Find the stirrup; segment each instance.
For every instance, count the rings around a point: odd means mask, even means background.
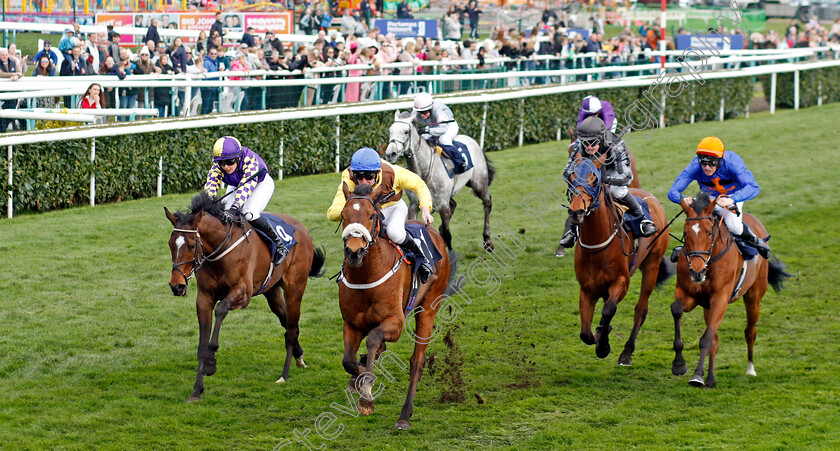
[[[288,248],[286,248],[285,244],[281,243],[277,243],[277,247],[273,256],[273,262],[275,266],[279,266],[285,259],[288,256],[289,252]]]
[[[423,262],[418,269],[417,273],[420,279],[421,284],[425,284],[433,273],[433,270],[427,262]]]
[[[574,246],[577,239],[577,237],[571,229],[562,237],[559,243],[562,247],[566,248],[570,248]]]
[[[653,221],[647,220],[642,220],[640,224],[640,227],[642,234],[643,237],[649,237],[653,235],[657,232],[657,228],[655,224]],[[651,229],[653,230],[645,232],[645,226],[648,225],[653,228]]]

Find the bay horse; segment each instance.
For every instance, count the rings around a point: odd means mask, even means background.
[[[415,115],[411,112],[402,112],[396,111],[393,125],[389,127],[389,139],[384,155],[389,162],[395,163],[399,157],[405,156],[407,168],[422,178],[430,190],[434,205],[440,215],[441,221],[439,231],[448,249],[452,250],[451,235],[449,223],[457,205],[454,198],[464,186],[470,187],[476,197],[482,200],[484,210],[483,242],[485,249],[492,251],[494,247],[490,235],[490,218],[492,203],[489,187],[495,176],[495,171],[477,142],[466,135],[456,135],[455,141],[465,144],[468,148],[474,167],[464,173],[456,174],[451,178],[436,152],[418,133]],[[418,202],[415,195],[409,193],[410,207],[409,219],[414,219],[418,210]]]
[[[186,296],[188,279],[195,277],[198,288],[196,306],[199,325],[198,366],[194,389],[187,402],[198,401],[204,390],[203,376],[213,376],[217,368],[215,354],[219,347],[219,333],[222,322],[229,311],[247,307],[252,297],[261,294],[265,296],[272,311],[286,330],[285,339],[286,356],[282,376],[277,382],[288,381],[291,360],[294,355],[298,367],[306,368],[298,338],[301,301],[309,278],[323,276],[324,251],[314,247],[310,234],[299,221],[288,215],[276,215],[295,228],[294,237],[297,242],[281,265],[275,268],[267,281],[271,259],[269,248],[245,220],[226,223],[222,220],[224,211],[223,203],[203,192],[192,198],[188,211],[172,213],[164,206],[166,216],[174,227],[169,239],[169,244],[173,264],[170,285],[173,295]],[[211,334],[211,320],[215,311],[215,324]]]
[[[357,411],[366,416],[372,414],[375,407],[370,388],[375,378],[373,372],[377,360],[386,349],[385,342],[396,342],[408,327],[406,315],[415,315],[416,329],[413,335],[415,346],[410,361],[410,377],[408,393],[396,427],[402,430],[409,429],[417,386],[425,363],[425,352],[433,334],[433,327],[441,296],[446,292],[455,264],[451,266],[442,237],[432,229],[428,230],[434,245],[443,256],[435,266],[435,272],[417,293],[415,310],[409,314],[408,308],[412,268],[403,263],[402,254],[395,245],[380,234],[383,216],[379,208],[385,193],[366,185],[358,185],[352,194],[345,182],[344,194],[347,201],[342,211],[344,252],[345,258],[339,281],[339,304],[344,322],[343,329],[344,352],[342,365],[350,375],[350,391],[362,391]],[[358,361],[356,355],[361,343],[366,338],[367,353]],[[365,385],[359,388],[359,382]]]
[[[630,161],[630,166],[633,177],[628,188],[634,188],[641,189],[641,186],[637,170],[635,157],[629,149],[626,149],[627,154]],[[566,129],[570,137],[570,143],[568,147],[569,154],[570,156],[574,148],[574,145],[577,140],[576,130],[570,126]],[[558,244],[557,248],[555,251],[555,257],[564,257],[566,250],[562,245]],[[571,217],[568,216],[564,225],[564,232],[570,228],[571,224]]]
[[[635,307],[634,320],[632,331],[618,360],[618,365],[631,366],[636,339],[648,311],[648,299],[655,286],[662,284],[671,274],[671,269],[664,257],[670,240],[665,212],[661,204],[652,194],[640,189],[630,189],[631,193],[647,201],[652,219],[660,233],[651,237],[638,239],[636,246],[633,238],[623,229],[621,216],[607,185],[601,183],[601,168],[605,158],[604,154],[597,161],[579,159],[575,170],[567,181],[572,222],[580,227],[574,261],[576,277],[580,286],[579,303],[581,323],[580,339],[587,345],[596,344],[596,355],[601,359],[610,354],[609,335],[611,328],[610,323],[616,312],[617,307],[627,292],[631,277],[638,268],[642,271],[642,279],[639,299]],[[601,319],[593,336],[591,328],[596,303],[601,297],[604,301]]]
[[[746,309],[747,323],[745,330],[748,359],[746,375],[756,376],[753,361],[753,349],[756,336],[756,324],[759,316],[760,302],[766,292],[769,282],[778,293],[783,287],[783,282],[791,275],[784,270],[785,266],[777,257],[769,260],[757,256],[747,262],[739,251],[733,248],[733,236],[722,222],[722,217],[714,213],[715,201],[708,193],[701,192],[689,200],[683,198],[680,204],[686,215],[684,230],[684,244],[678,255],[675,300],[671,306],[675,327],[673,375],[686,374],[687,366],[682,354],[681,321],[684,312],[689,312],[698,305],[703,306],[706,329],[699,342],[700,352],[699,362],[689,383],[695,387],[715,387],[714,365],[718,348],[718,330],[729,304],[743,297]],[[767,236],[766,230],[757,218],[749,214],[744,214],[743,223],[749,226],[760,239]],[[703,380],[706,353],[709,357],[708,376]],[[738,285],[743,269],[743,282]]]

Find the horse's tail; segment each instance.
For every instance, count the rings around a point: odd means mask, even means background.
[[[673,276],[675,272],[674,265],[670,261],[667,255],[662,258],[660,262],[659,269],[656,282],[656,288],[660,288],[664,286],[665,282]]]
[[[491,161],[487,158],[485,153],[485,160],[488,171],[488,181],[487,186],[489,186],[493,181],[495,177],[496,173],[496,171]]]
[[[326,269],[324,268],[325,258],[325,250],[322,246],[318,248],[314,248],[314,253],[312,265],[309,273],[309,277],[312,278],[322,277],[325,273]]]
[[[784,281],[793,276],[794,275],[785,271],[786,265],[777,256],[773,255],[768,261],[769,265],[768,277],[768,281],[775,291],[780,293],[784,288]]]
[[[448,253],[450,266],[449,283],[443,295],[451,295],[460,290],[460,281],[455,281],[455,276],[457,268],[457,262],[461,257],[458,253],[453,250],[449,250]]]

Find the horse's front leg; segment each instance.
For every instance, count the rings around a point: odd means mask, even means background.
[[[690,380],[690,384],[694,386],[712,388],[717,384],[714,375],[715,360],[718,346],[718,340],[717,331],[721,323],[728,306],[728,294],[716,294],[710,301],[710,308],[704,310],[704,318],[707,325],[707,328],[700,341],[700,359],[694,374]],[[707,352],[709,356],[709,368],[706,380],[703,380],[704,371],[703,366]]]
[[[674,321],[675,336],[673,344],[673,348],[675,353],[675,357],[672,364],[672,374],[677,375],[684,375],[687,371],[687,365],[683,355],[684,344],[681,338],[681,320],[684,313],[692,310],[696,305],[696,299],[686,294],[678,285],[675,294],[675,300],[671,305],[671,311]]]
[[[359,330],[345,321],[343,328],[344,354],[342,361],[343,366],[346,372],[351,375],[349,386],[351,392],[356,392],[356,380],[359,374],[359,365],[356,357],[363,335]]]
[[[452,238],[449,225],[452,214],[452,208],[448,205],[440,204],[438,211],[441,219],[441,224],[439,228],[439,232],[445,243],[447,247],[447,249],[452,250],[451,242]]]
[[[592,333],[591,328],[592,320],[594,316],[594,309],[598,299],[596,296],[582,288],[581,287],[579,297],[579,309],[581,321],[581,327],[580,338],[585,344],[590,345],[595,344],[596,340]]]
[[[605,301],[602,311],[602,317],[596,329],[596,356],[599,358],[604,358],[608,356],[611,350],[609,342],[609,335],[612,329],[610,324],[617,310],[617,304],[622,300],[626,293],[628,288],[628,281],[622,277],[614,283],[609,290],[609,296]]]
[[[231,304],[246,295],[245,290],[242,286],[232,287],[226,297],[217,303],[214,310],[215,318],[215,322],[211,338],[208,346],[210,353],[209,358],[205,360],[205,369],[204,374],[210,376],[216,372],[216,360],[214,355],[218,351],[219,345],[219,336],[221,325],[227,314],[231,309]]]
[[[492,209],[492,199],[487,186],[485,189],[480,195],[484,209],[484,221],[483,236],[484,246],[487,251],[492,252],[494,249],[494,245],[492,242],[490,234],[490,216]]]
[[[416,316],[416,334],[414,351],[410,361],[410,378],[408,392],[398,421],[395,426],[401,430],[407,430],[410,426],[410,419],[414,411],[413,407],[417,386],[421,378],[425,361],[425,351],[430,341],[422,339],[426,337],[432,337],[436,311],[429,308],[423,310],[420,314]]]
[[[208,294],[199,290],[196,302],[196,308],[199,325],[199,342],[197,354],[198,365],[194,389],[187,402],[194,402],[199,400],[204,390],[203,378],[205,373],[205,360],[212,357],[208,345],[211,332],[213,301],[212,297]],[[216,361],[213,361],[214,366]]]
[[[386,318],[380,324],[380,325],[369,332],[366,338],[367,352],[367,359],[365,367],[359,367],[359,378],[357,381],[357,387],[361,392],[358,408],[360,413],[365,416],[372,414],[375,408],[375,399],[381,392],[383,388],[379,386],[376,394],[373,394],[371,390],[376,380],[374,373],[376,359],[385,342],[396,342],[399,338],[403,330],[404,320],[401,313],[398,315],[393,315]]]
[[[419,211],[419,200],[416,194],[412,191],[407,191],[406,195],[408,196],[409,202],[408,213],[406,219],[411,220],[417,219],[417,215]]]

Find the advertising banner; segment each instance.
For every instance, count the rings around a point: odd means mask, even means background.
[[[719,50],[740,50],[744,48],[744,39],[743,35],[727,35],[730,41],[728,44],[721,35],[714,33],[707,35],[677,35],[677,50],[684,50],[690,47],[695,49],[702,50],[712,48]]]
[[[294,20],[292,11],[285,11],[278,13],[244,13],[244,27],[254,27],[255,33],[264,33],[268,31],[272,31],[276,34],[294,34]]]
[[[131,27],[135,25],[133,13],[105,13],[105,14],[96,14],[96,25],[103,26],[112,25],[115,27]],[[134,36],[130,35],[120,35],[120,45],[132,45],[136,42]]]
[[[393,33],[396,38],[411,37],[416,37],[420,36],[428,38],[438,38],[437,20],[410,20],[406,19],[400,20],[388,20],[378,19],[374,21],[374,26],[379,28],[382,34],[386,34]]]

